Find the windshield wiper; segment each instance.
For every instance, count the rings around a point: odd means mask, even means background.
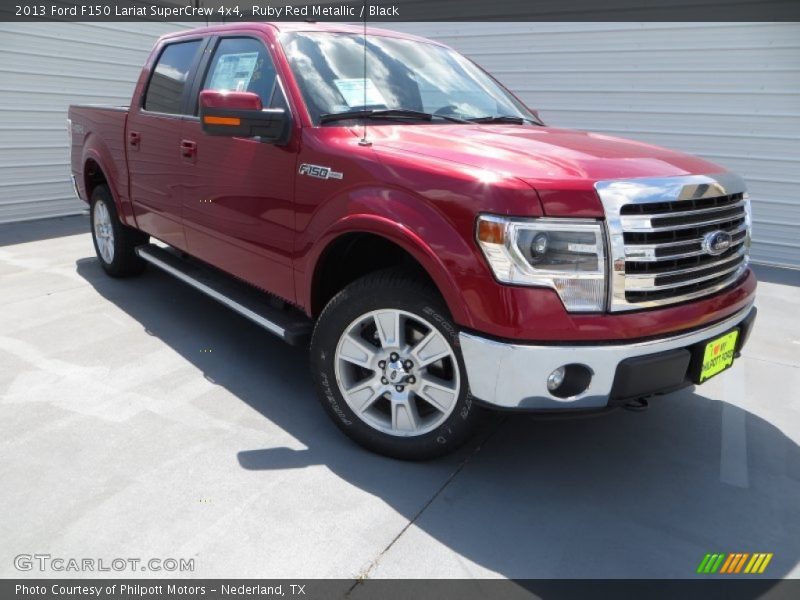
[[[320,116],[320,123],[322,124],[336,121],[352,119],[396,119],[400,120],[405,119],[430,121],[437,118],[452,122],[463,123],[469,123],[470,121],[456,117],[445,115],[439,115],[418,111],[406,109],[378,109],[374,110],[359,110],[342,112],[338,113],[324,114]]]
[[[497,123],[522,124],[529,122],[535,124],[539,124],[536,121],[519,116],[505,115],[497,115],[493,116],[487,116],[471,118],[467,119],[471,122],[476,123]]]

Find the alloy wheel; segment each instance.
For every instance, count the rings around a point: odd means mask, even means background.
[[[114,233],[110,214],[106,206],[104,201],[100,200],[94,203],[94,211],[93,218],[95,238],[98,251],[103,261],[107,264],[112,264],[114,257]]]
[[[386,434],[401,437],[418,436],[430,432],[447,420],[457,404],[461,383],[456,355],[446,337],[426,319],[406,311],[394,309],[383,309],[369,312],[351,322],[341,336],[335,352],[336,379],[341,393],[351,410],[366,424]]]

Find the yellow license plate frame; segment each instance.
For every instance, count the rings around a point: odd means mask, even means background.
[[[739,329],[734,329],[719,337],[707,342],[703,350],[703,358],[700,370],[699,383],[702,383],[724,371],[732,366],[739,335]]]

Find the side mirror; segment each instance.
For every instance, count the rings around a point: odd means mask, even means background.
[[[287,143],[291,130],[291,116],[283,109],[263,109],[260,98],[256,93],[212,90],[202,90],[199,97],[201,127],[205,134],[215,136],[242,137],[260,137],[261,141],[278,145]]]

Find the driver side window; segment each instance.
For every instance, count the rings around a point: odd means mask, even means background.
[[[276,69],[268,52],[261,41],[251,38],[224,38],[219,41],[205,76],[202,90],[236,91],[245,91],[255,93],[260,96],[263,108],[288,108],[277,80]]]

